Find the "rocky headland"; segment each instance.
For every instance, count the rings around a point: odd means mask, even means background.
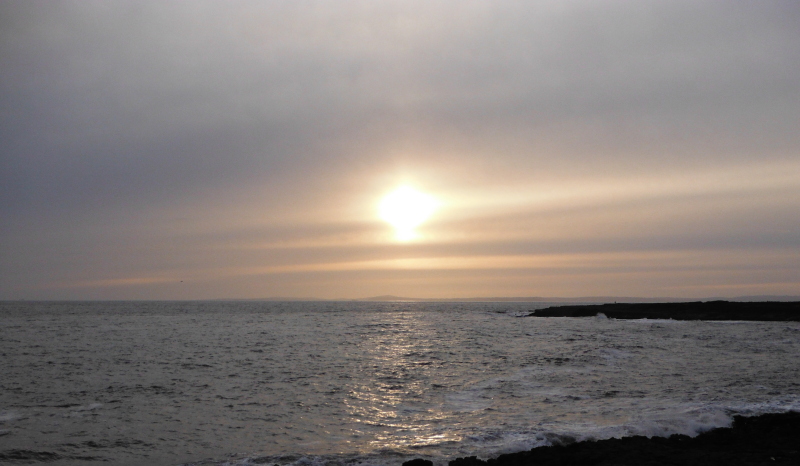
[[[557,306],[533,311],[529,316],[536,317],[592,317],[602,314],[609,318],[622,319],[662,319],[685,320],[734,320],[757,321],[800,321],[800,302],[746,302],[709,301],[703,302],[655,303],[612,303],[596,305],[581,305]]]

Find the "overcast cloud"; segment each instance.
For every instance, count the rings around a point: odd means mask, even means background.
[[[390,294],[436,297],[534,295],[724,296],[800,293],[800,4],[794,1],[723,2],[719,1],[361,1],[175,2],[0,1],[0,298],[192,298],[302,296],[337,298]],[[379,196],[406,182],[442,198],[444,205],[414,244],[395,244],[374,211]]]

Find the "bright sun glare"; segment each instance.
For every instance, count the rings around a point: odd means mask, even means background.
[[[380,217],[395,228],[396,238],[401,241],[408,241],[419,236],[414,230],[431,216],[440,203],[433,197],[407,186],[403,186],[391,192],[382,199],[379,208]]]

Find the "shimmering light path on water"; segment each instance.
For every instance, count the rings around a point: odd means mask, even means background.
[[[555,318],[539,319],[515,317],[537,306],[526,303],[394,303],[121,302],[115,303],[0,303],[0,452],[19,450],[50,454],[56,465],[108,458],[115,464],[243,461],[249,457],[280,463],[324,461],[396,464],[410,457],[428,456],[439,462],[466,454],[490,455],[544,444],[555,435],[603,437],[637,434],[693,433],[729,422],[729,414],[800,409],[800,323],[635,321]]]

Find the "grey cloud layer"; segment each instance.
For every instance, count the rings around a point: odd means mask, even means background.
[[[0,215],[8,221],[6,244],[15,244],[32,229],[57,228],[74,231],[78,222],[102,223],[110,210],[148,211],[156,206],[185,203],[189,215],[202,215],[202,199],[229,195],[232,186],[259,186],[266,210],[295,199],[324,198],[331,186],[345,184],[354,171],[420,160],[445,166],[455,162],[475,170],[536,180],[613,172],[637,176],[683,165],[689,169],[797,158],[800,140],[800,6],[794,1],[751,2],[398,2],[51,2],[3,1],[0,10]],[[69,238],[44,243],[69,249]],[[419,154],[401,152],[407,148],[421,149]],[[118,230],[132,227],[120,219]]]

